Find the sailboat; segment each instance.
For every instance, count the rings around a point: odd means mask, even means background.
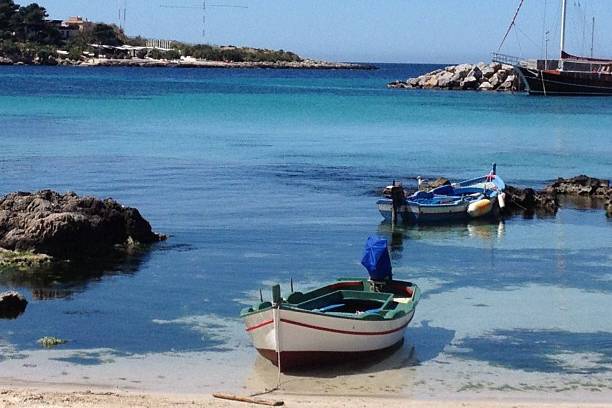
[[[571,55],[565,51],[567,0],[562,0],[561,9],[560,60],[523,60],[501,54],[493,53],[493,61],[512,64],[515,71],[529,94],[534,95],[612,95],[612,60]]]

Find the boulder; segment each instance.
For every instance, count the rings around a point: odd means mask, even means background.
[[[436,76],[434,76],[436,75],[428,77],[428,78],[423,85],[424,88],[434,88],[438,86],[438,80]]]
[[[606,215],[608,218],[612,218],[612,198],[608,198],[607,202],[605,203],[605,207]]]
[[[483,81],[479,86],[478,89],[484,91],[493,90],[493,85],[487,81]]]
[[[501,69],[496,72],[497,77],[499,78],[501,82],[504,82],[508,77],[509,73],[510,72],[504,69]]]
[[[467,77],[473,77],[477,79],[478,80],[482,78],[483,76],[483,74],[481,70],[478,66],[475,66],[467,75]]]
[[[493,88],[496,88],[502,83],[498,75],[498,73],[495,73],[489,80],[489,82]]]
[[[20,293],[12,291],[0,293],[0,318],[7,319],[15,319],[25,311],[28,302]]]
[[[482,74],[484,78],[488,79],[492,77],[496,72],[496,71],[492,66],[488,65],[482,69]]]
[[[478,79],[473,76],[469,76],[459,83],[462,89],[475,89],[479,86],[479,82]]]
[[[451,72],[449,72],[445,71],[438,76],[438,87],[445,88],[449,87],[451,83],[451,78],[455,75]]]
[[[411,88],[412,86],[407,82],[405,82],[397,80],[387,84],[387,87],[390,88]]]
[[[498,90],[509,90],[513,89],[514,83],[514,77],[515,76],[511,75],[498,87]]]
[[[12,193],[0,198],[0,247],[11,251],[44,254],[61,259],[75,259],[101,255],[109,253],[117,246],[132,242],[149,244],[166,238],[153,232],[150,225],[140,214],[137,209],[123,206],[114,200],[110,199],[101,200],[94,197],[81,197],[73,193],[61,194],[48,189],[34,193],[22,192]]]
[[[446,185],[450,185],[451,184],[449,180],[443,177],[438,177],[437,179],[430,183],[428,183],[429,188],[432,189]]]

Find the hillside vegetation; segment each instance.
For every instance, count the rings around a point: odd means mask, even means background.
[[[108,58],[125,59],[133,58],[124,50],[109,47],[102,49],[90,46],[94,43],[115,47],[126,45],[137,47],[145,47],[147,40],[139,36],[129,38],[117,25],[101,23],[88,23],[88,28],[80,31],[66,40],[62,36],[57,23],[49,20],[47,10],[35,3],[23,7],[10,0],[0,0],[0,63],[17,63],[51,65],[57,64],[60,59],[59,50],[68,52],[61,53],[64,60],[78,62],[84,58],[84,53],[88,56],[103,56]],[[150,58],[158,60],[175,60],[181,57],[190,57],[201,60],[231,62],[298,62],[303,61],[297,54],[282,50],[273,50],[228,46],[217,46],[205,44],[190,44],[172,41],[172,50],[163,50],[154,48],[141,48],[134,57],[141,58]]]

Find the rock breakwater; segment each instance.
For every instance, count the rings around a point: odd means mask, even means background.
[[[410,89],[439,89],[462,90],[497,91],[513,91],[519,89],[519,82],[511,66],[498,63],[492,63],[488,64],[481,62],[477,64],[463,64],[450,66],[427,73],[415,78],[411,78],[404,81],[399,80],[387,84],[387,88]]]

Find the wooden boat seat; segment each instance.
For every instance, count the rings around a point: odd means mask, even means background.
[[[339,290],[299,303],[295,307],[306,310],[323,313],[327,312],[357,314],[355,313],[375,312],[388,309],[392,302],[393,298],[393,294],[383,293],[376,293],[360,291],[343,290]]]
[[[336,309],[343,308],[341,307],[347,306],[343,303],[338,303],[340,304],[335,304],[323,307],[318,309],[314,309],[313,311],[323,312],[327,312],[332,311]]]

